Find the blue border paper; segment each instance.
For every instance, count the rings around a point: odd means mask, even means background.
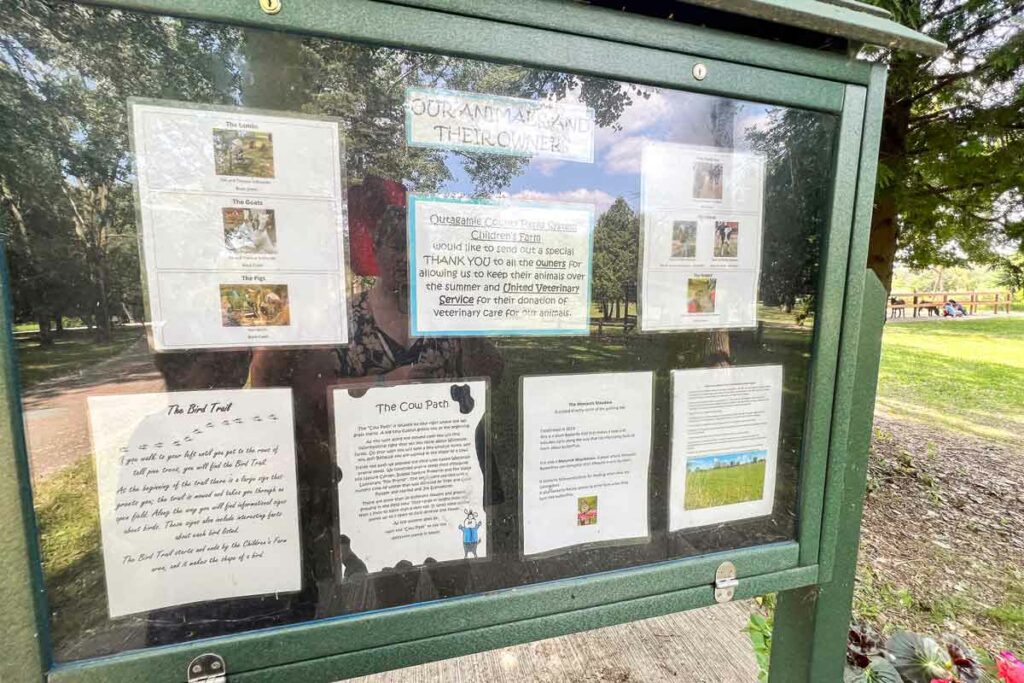
[[[452,198],[436,195],[409,193],[407,204],[407,222],[410,295],[410,337],[432,337],[453,336],[462,337],[485,336],[543,336],[590,335],[590,308],[592,295],[593,243],[595,222],[593,205],[572,203],[460,198]],[[587,282],[585,324],[583,328],[563,328],[516,330],[499,329],[493,330],[421,330],[418,325],[418,307],[417,296],[418,284],[416,272],[417,255],[416,248],[415,223],[416,205],[418,201],[441,203],[498,206],[517,206],[533,208],[553,208],[579,210],[588,210],[588,223]]]

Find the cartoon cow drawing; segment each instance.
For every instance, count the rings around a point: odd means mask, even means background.
[[[464,522],[457,527],[462,532],[464,553],[464,559],[468,559],[470,553],[477,559],[477,548],[480,542],[479,529],[482,524],[478,519],[477,513],[469,509],[464,509],[465,516]]]

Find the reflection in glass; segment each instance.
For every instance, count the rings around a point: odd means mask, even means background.
[[[802,445],[821,240],[826,221],[836,119],[831,116],[565,73],[37,0],[19,0],[0,7],[0,104],[5,152],[0,162],[7,249],[17,321],[38,330],[20,336],[23,399],[55,653],[58,661],[472,593],[795,538],[798,466]],[[146,341],[127,122],[129,96],[260,108],[337,118],[345,141],[350,241],[352,343],[345,347],[151,354]],[[86,396],[244,387],[289,387],[293,390],[304,573],[301,592],[201,603],[116,619],[108,619]],[[328,387],[373,376],[386,380],[481,377],[490,380],[489,447],[480,465],[490,472],[485,493],[491,559],[433,568],[415,558],[355,583],[341,574],[360,575],[360,549],[336,532],[333,466],[326,400]],[[582,203],[595,207],[591,335],[583,337],[410,338],[405,200],[410,192]],[[528,561],[520,560],[518,385],[522,375],[655,370],[655,420],[649,491],[651,541],[639,545],[586,548]],[[640,207],[640,152],[649,140],[763,153],[767,158],[759,326],[751,331],[642,334],[636,330]],[[782,364],[785,378],[778,478],[772,515],[672,534],[666,533],[670,398],[666,373],[673,368]],[[585,104],[596,116],[594,163],[407,146],[405,135],[405,88],[414,86]],[[236,139],[224,136],[217,162],[225,173],[274,174],[271,140],[256,140],[253,153],[237,153]],[[266,239],[239,234],[245,217],[230,216],[215,228],[239,249],[269,249]],[[689,259],[688,226],[673,227],[672,258]],[[693,283],[693,305],[707,307],[714,281]],[[229,319],[245,315],[246,303],[227,294]],[[721,190],[709,168],[698,190],[713,195]],[[611,515],[604,505],[581,501],[579,514]],[[723,233],[723,255],[733,238]]]

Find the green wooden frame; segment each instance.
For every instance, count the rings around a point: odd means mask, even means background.
[[[182,681],[188,661],[209,650],[226,657],[230,680],[333,680],[713,604],[713,578],[719,562],[731,560],[739,572],[738,598],[781,591],[773,681],[839,680],[842,659],[825,657],[844,641],[850,603],[844,588],[828,589],[852,579],[880,333],[881,314],[873,318],[879,295],[864,268],[884,86],[884,69],[837,55],[552,0],[525,0],[521,3],[475,0],[284,0],[281,14],[266,15],[255,0],[80,0],[92,4],[564,70],[833,113],[840,122],[811,373],[806,437],[801,462],[798,540],[442,601],[132,652],[67,664],[53,665],[47,635],[48,614],[43,593],[8,307],[0,310],[0,509],[7,523],[0,527],[0,571],[15,580],[2,585],[7,615],[0,631],[14,656],[0,663],[0,679],[16,681]],[[707,78],[697,81],[690,73],[697,62],[707,65]],[[0,272],[0,296],[9,301],[8,280]]]

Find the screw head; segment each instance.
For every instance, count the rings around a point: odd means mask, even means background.
[[[260,8],[267,14],[273,15],[280,12],[282,7],[281,0],[260,0]]]
[[[693,66],[692,73],[693,77],[697,80],[702,80],[706,77],[707,73],[707,68],[705,64],[701,63],[698,63]]]

